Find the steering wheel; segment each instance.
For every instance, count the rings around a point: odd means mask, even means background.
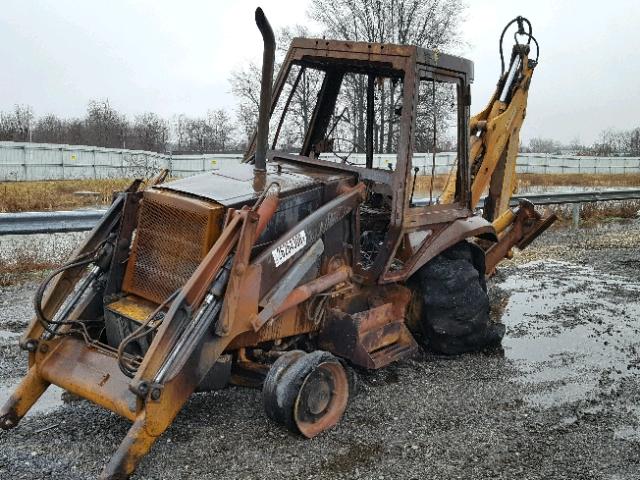
[[[341,137],[335,137],[334,140],[344,141],[352,145],[351,151],[344,156],[338,154],[332,149],[331,153],[336,157],[341,159],[343,163],[354,165],[353,163],[348,162],[348,158],[358,149],[364,151],[365,149],[361,145],[354,141],[347,138]]]

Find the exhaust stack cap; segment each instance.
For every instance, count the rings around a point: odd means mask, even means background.
[[[256,138],[256,145],[254,167],[255,172],[266,172],[266,156],[269,133],[269,120],[272,96],[272,89],[275,54],[276,43],[273,31],[262,9],[258,7],[255,12],[255,21],[262,35],[264,44],[262,70],[260,101],[258,123]]]

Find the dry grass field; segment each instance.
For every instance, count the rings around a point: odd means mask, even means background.
[[[84,180],[35,181],[31,182],[0,182],[0,212],[42,211],[49,210],[67,210],[98,205],[104,205],[110,203],[113,192],[121,190],[131,183],[131,179],[105,179],[97,180],[90,179]],[[95,192],[97,195],[75,195],[78,191]]]

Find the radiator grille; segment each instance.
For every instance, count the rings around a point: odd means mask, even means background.
[[[190,205],[188,199],[180,202],[171,202],[171,197],[149,195],[145,194],[140,210],[139,219],[131,255],[125,276],[124,290],[157,303],[162,302],[177,289],[183,286],[195,270],[210,247],[212,242],[213,217],[212,210],[216,206],[210,206],[195,200]],[[189,208],[185,208],[171,203],[186,203]]]

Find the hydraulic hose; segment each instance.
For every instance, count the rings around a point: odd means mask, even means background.
[[[57,335],[57,328],[51,329],[52,326],[58,327],[64,325],[73,324],[78,322],[71,322],[63,320],[59,321],[47,318],[42,308],[42,300],[45,292],[50,283],[56,276],[69,269],[81,267],[91,264],[95,261],[95,254],[100,246],[93,251],[79,257],[73,261],[62,266],[51,272],[39,286],[34,296],[33,303],[37,319],[47,333],[53,335]],[[80,288],[86,288],[86,284],[86,278]],[[88,278],[92,277],[91,274]]]

